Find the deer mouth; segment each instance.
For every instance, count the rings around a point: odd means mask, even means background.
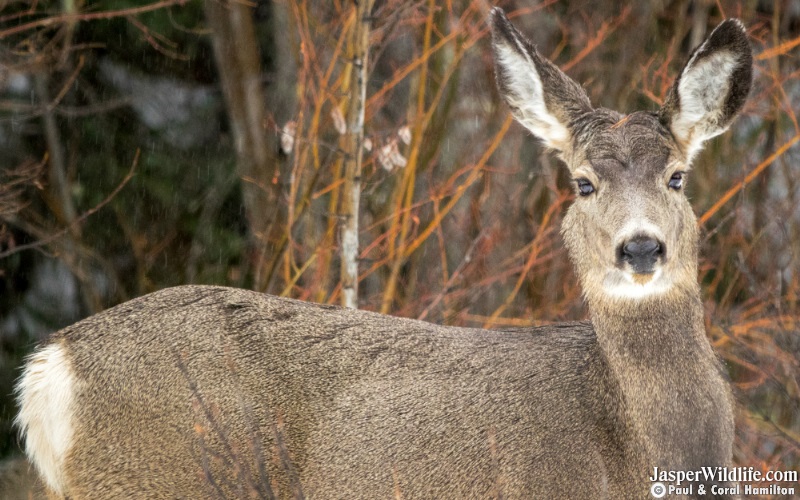
[[[649,273],[634,273],[631,277],[634,283],[641,285],[645,285],[651,281],[654,278],[655,272],[651,272]]]
[[[615,267],[608,272],[603,282],[603,289],[609,295],[615,297],[638,298],[664,293],[670,288],[671,282],[659,266],[651,272],[644,273],[640,272],[633,272]]]

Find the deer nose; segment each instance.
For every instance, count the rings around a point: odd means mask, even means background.
[[[656,239],[648,236],[636,236],[622,244],[619,253],[621,261],[626,262],[631,266],[636,274],[650,274],[654,272],[654,265],[664,254],[664,245]]]

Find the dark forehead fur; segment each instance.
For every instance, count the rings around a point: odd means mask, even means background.
[[[641,173],[656,173],[663,169],[674,146],[674,141],[670,132],[659,119],[657,113],[637,112],[627,115],[606,109],[596,109],[582,115],[572,122],[574,147],[580,152],[601,177],[610,165],[627,169],[633,169]]]

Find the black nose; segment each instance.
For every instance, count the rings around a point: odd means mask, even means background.
[[[619,252],[620,260],[629,264],[637,274],[649,274],[654,272],[654,266],[658,259],[663,257],[664,253],[664,245],[656,239],[646,236],[636,236],[621,245]]]

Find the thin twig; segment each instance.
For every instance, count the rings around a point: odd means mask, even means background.
[[[22,245],[0,252],[0,259],[7,257],[14,254],[25,250],[37,248],[51,243],[56,240],[66,235],[74,226],[78,225],[101,209],[113,199],[133,177],[140,155],[140,149],[137,149],[130,169],[125,177],[109,195],[97,205],[93,207],[74,220],[74,222],[51,235],[43,239],[27,244]]]
[[[52,26],[75,21],[86,21],[136,15],[161,9],[173,6],[182,6],[189,0],[164,0],[146,6],[93,13],[63,15],[48,17],[0,31],[0,39],[19,33],[33,29]]]

